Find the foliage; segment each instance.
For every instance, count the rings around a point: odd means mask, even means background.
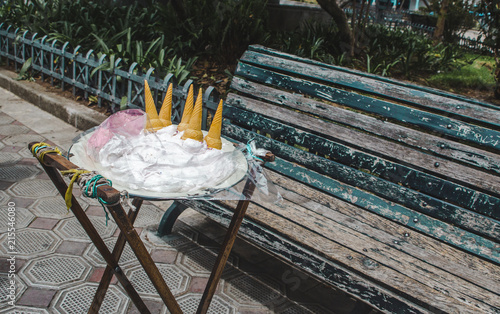
[[[473,12],[474,4],[474,0],[449,0],[448,8],[445,19],[445,26],[443,34],[443,38],[445,42],[450,43],[456,42],[458,35],[463,33],[467,30],[473,28],[475,25],[474,15],[470,12]],[[443,0],[431,0],[429,8],[423,9],[423,12],[428,13],[439,14]]]
[[[487,90],[491,91],[495,85],[495,80],[492,74],[492,71],[494,67],[494,60],[486,60],[477,58],[469,62],[465,62],[458,68],[450,71],[438,73],[431,76],[428,81],[431,85],[442,89],[459,91],[463,89],[474,89],[483,91]]]
[[[278,50],[294,54],[299,56],[317,60],[328,63],[337,64],[343,63],[345,55],[337,44],[339,39],[337,27],[333,24],[328,25],[322,24],[317,24],[310,22],[306,22],[301,28],[292,32],[276,31],[270,36],[272,40],[270,40],[265,44]]]
[[[106,53],[108,60],[100,69],[113,69],[115,60],[122,59],[120,66],[128,66],[135,61],[143,71],[153,66],[159,76],[169,71],[173,71],[176,78],[182,80],[188,78],[192,67],[201,52],[225,62],[232,62],[245,50],[248,44],[261,41],[265,35],[265,0],[244,0],[236,1],[230,0],[212,1],[184,0],[185,11],[190,13],[186,19],[173,9],[170,2],[166,4],[162,1],[143,1],[148,5],[142,5],[135,0],[125,6],[125,2],[112,0],[100,1],[77,0],[73,1],[51,0],[9,0],[0,9],[0,17],[5,24],[9,24],[42,36],[47,35],[47,40],[57,40],[61,42],[69,42],[72,47],[80,46],[83,51],[94,50],[100,56]]]
[[[415,74],[428,72],[445,71],[452,69],[456,66],[456,61],[460,55],[459,49],[453,46],[442,43],[433,46],[432,40],[426,36],[413,31],[407,28],[400,28],[390,29],[381,25],[370,25],[366,30],[369,40],[366,44],[366,60],[358,60],[358,64],[363,62],[371,72],[383,75],[396,74],[402,74],[409,77]]]
[[[500,46],[500,2],[497,0],[482,0],[478,8],[478,12],[482,17],[482,24],[481,22],[482,31],[485,36],[485,43],[489,45],[494,49],[495,53],[496,63],[495,78],[497,83],[495,90],[495,96],[500,99],[500,58],[499,54]]]
[[[17,80],[26,80],[33,81],[34,79],[29,71],[31,67],[32,63],[32,58],[28,58],[23,65],[16,79]]]

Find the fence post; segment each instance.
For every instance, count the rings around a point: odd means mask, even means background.
[[[97,93],[98,101],[98,107],[100,108],[102,105],[102,97],[100,97],[102,92],[102,72],[100,68],[98,71]],[[106,59],[106,54],[104,54],[99,58],[98,62],[98,66],[101,66],[104,62],[105,57]]]
[[[23,61],[22,63],[24,64],[28,58],[27,59],[26,50],[26,37],[28,33],[27,29],[23,34],[22,37],[21,42],[22,40],[21,47],[21,58]]]
[[[73,51],[72,60],[72,86],[72,92],[75,97],[76,95],[76,80],[77,76],[76,71],[77,73],[76,62],[76,57],[78,54],[81,47],[81,46],[78,45]]]
[[[114,112],[115,104],[120,104],[120,103],[116,97],[117,79],[116,73],[115,70],[119,65],[119,63],[123,60],[120,58],[118,58],[115,63],[113,68],[112,77],[112,87],[111,94],[112,112]]]
[[[55,64],[54,55],[55,45],[57,42],[56,38],[55,40],[54,38],[50,47],[50,73],[51,79],[50,77],[51,86],[55,85],[54,84],[54,79],[55,71],[54,62]]]
[[[31,42],[31,53],[32,61],[31,72],[33,76],[35,69],[35,67],[34,66],[36,61],[35,48],[35,44],[34,44],[36,39],[35,39],[38,34],[39,33],[36,33],[32,35]]]
[[[151,92],[152,92],[153,99],[155,103],[155,106],[157,107],[155,94],[156,95],[157,94],[155,90],[156,84],[156,82],[152,83],[149,82],[149,80],[151,76],[155,69],[156,68],[149,68],[145,75],[144,80],[148,81],[149,85],[152,90]],[[145,103],[145,98],[140,98],[143,99],[143,106],[144,110],[146,108]],[[143,93],[142,93],[143,95],[145,94]],[[159,110],[158,109],[158,108],[155,109]],[[144,84],[142,85],[144,86]],[[142,88],[144,89],[144,87]]]
[[[84,93],[84,98],[87,99],[88,99],[89,84],[90,82],[89,67],[88,62],[93,52],[92,48],[91,50],[88,51],[84,60],[84,68],[85,66],[84,73],[84,82],[86,87]]]
[[[61,67],[60,65],[61,73],[61,87],[62,91],[64,91],[65,81],[65,71],[66,59],[65,55],[67,46],[69,45],[69,42],[67,42],[62,46],[61,51]]]
[[[182,89],[181,102],[182,104],[183,102],[184,106],[182,106],[182,110],[180,110],[179,115],[180,113],[179,121],[180,123],[180,120],[184,111],[188,93],[190,86],[193,85],[193,90],[194,88],[193,80],[189,79],[188,79],[184,85]]]
[[[0,23],[0,61],[2,61],[2,52],[1,54],[3,47],[3,36],[1,31],[3,27],[4,23]]]
[[[46,68],[45,63],[45,58],[46,54],[45,47],[45,40],[46,40],[48,36],[46,35],[44,36],[43,36],[40,43],[41,44],[40,48],[41,52],[40,60],[41,58],[41,72],[42,72],[41,76],[42,82],[45,78],[45,72]]]
[[[5,51],[5,55],[7,60],[6,61],[7,66],[9,66],[10,62],[10,58],[9,53],[10,45],[9,30],[11,29],[12,25],[10,25],[7,27],[6,34],[6,40]]]
[[[129,70],[127,73],[128,84],[127,85],[127,105],[128,107],[131,103],[132,97],[132,89],[133,87],[132,76],[136,66],[139,65],[135,62],[133,62],[129,69]]]
[[[202,129],[206,130],[208,129],[207,122],[208,110],[210,109],[213,113],[212,112],[212,117],[213,119],[213,115],[217,109],[218,101],[215,99],[219,98],[218,94],[214,87],[213,86],[209,86],[203,95],[203,101],[205,104],[205,106],[203,106],[202,115]]]
[[[13,50],[13,58],[15,70],[17,73],[18,68],[18,64],[16,59],[17,53],[17,44],[16,42],[17,34],[19,30],[19,28],[16,28],[14,32]]]

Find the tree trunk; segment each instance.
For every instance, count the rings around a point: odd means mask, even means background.
[[[448,11],[449,0],[442,0],[441,6],[439,14],[435,31],[434,30],[433,40],[435,44],[439,43],[442,39],[444,31],[445,26],[446,18]]]
[[[344,12],[338,5],[336,0],[316,0],[323,10],[324,10],[332,17],[337,26],[339,30],[339,34],[341,42],[341,47],[349,48],[352,54],[353,49],[350,49],[352,44],[352,35],[351,30],[349,26],[347,18]]]

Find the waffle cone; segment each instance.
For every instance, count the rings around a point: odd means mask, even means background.
[[[164,126],[160,120],[157,111],[151,92],[149,86],[148,82],[145,79],[145,110],[147,114],[148,120],[146,127],[147,130],[153,132],[158,130],[164,127]]]
[[[203,134],[201,130],[202,116],[202,89],[200,88],[197,96],[196,103],[193,110],[189,124],[188,129],[183,133],[182,139],[190,138],[194,140],[202,142],[203,140]]]
[[[183,115],[179,124],[177,128],[178,131],[185,131],[188,127],[191,116],[193,109],[193,98],[194,100],[193,91],[193,86],[192,84],[189,88],[187,98],[184,106]]]
[[[172,84],[169,84],[166,95],[163,102],[162,107],[159,114],[159,118],[160,120],[164,126],[168,126],[172,124],[171,120],[172,100],[173,88]]]
[[[223,102],[224,101],[220,100],[217,110],[212,121],[212,123],[209,131],[205,138],[206,144],[207,142],[207,147],[216,149],[220,150],[222,147],[221,134],[222,118]]]

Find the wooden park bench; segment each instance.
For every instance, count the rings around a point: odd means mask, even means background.
[[[384,312],[403,313],[445,312],[460,313],[499,313],[500,307],[500,108],[463,97],[297,57],[259,46],[251,46],[243,55],[236,70],[225,106],[223,132],[226,137],[245,143],[254,138],[258,146],[274,152],[276,161],[265,165],[269,175],[284,197],[282,204],[252,202],[240,230],[240,236],[325,282],[346,292]],[[160,225],[159,233],[168,233],[178,215],[188,206],[227,226],[235,208],[231,202],[213,201],[176,201],[167,212]]]

